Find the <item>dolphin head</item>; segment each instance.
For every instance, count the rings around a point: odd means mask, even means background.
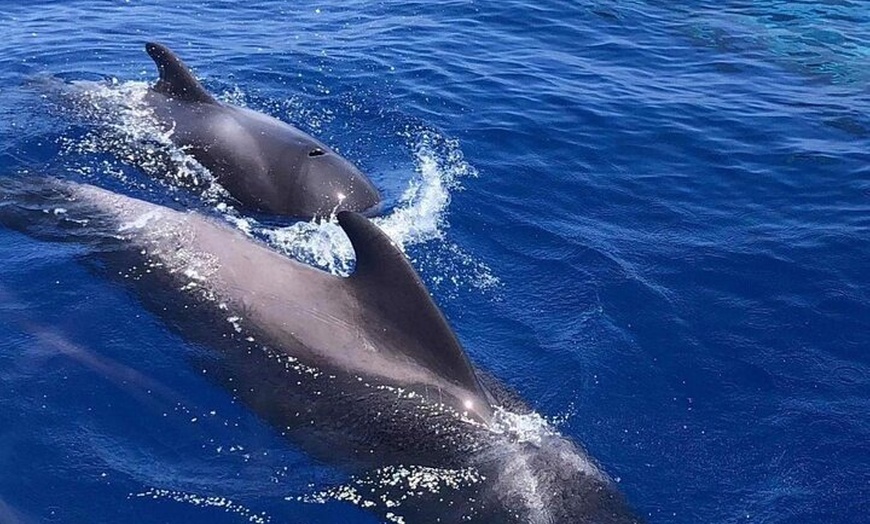
[[[263,211],[300,217],[326,216],[341,211],[349,211],[373,213],[380,202],[379,194],[371,183],[354,165],[314,138],[293,126],[260,112],[219,102],[202,86],[177,55],[165,46],[154,42],[146,44],[146,50],[155,62],[160,74],[159,80],[151,89],[148,101],[157,114],[171,124],[173,140],[182,147],[187,147],[202,164],[216,175],[220,183],[241,203]]]
[[[352,211],[370,215],[377,212],[381,199],[377,190],[369,180],[357,167],[328,147],[314,139],[302,147],[294,167],[298,172],[293,188],[289,195],[292,207],[302,215],[317,216],[325,216],[343,211]]]

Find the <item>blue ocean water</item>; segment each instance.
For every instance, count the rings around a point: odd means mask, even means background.
[[[133,103],[156,73],[142,46],[151,39],[171,45],[220,98],[280,117],[334,145],[372,177],[389,201],[381,224],[408,252],[475,362],[515,390],[552,424],[586,448],[649,523],[864,523],[870,511],[870,10],[865,2],[559,2],[317,2],[96,2],[1,2],[0,178],[46,175],[87,181],[161,202],[177,202],[225,216],[280,250],[339,273],[349,268],[351,255],[331,224],[284,224],[272,218],[225,210],[215,195],[177,190],[172,176],[190,176],[185,158],[173,158],[178,172],[158,183],[133,164],[154,154],[147,124]],[[11,229],[0,232],[0,522],[377,522],[374,516],[346,501],[304,502],[299,498],[345,480],[341,469],[312,459],[189,364],[191,344],[116,283],[104,279],[81,262],[86,246],[33,239]],[[57,88],[77,99],[72,110]]]

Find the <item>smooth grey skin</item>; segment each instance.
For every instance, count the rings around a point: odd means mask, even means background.
[[[161,124],[171,131],[172,142],[189,152],[216,177],[217,181],[238,201],[249,208],[276,214],[305,218],[329,215],[338,211],[375,212],[381,201],[378,191],[364,174],[326,145],[291,125],[262,113],[220,102],[207,92],[178,57],[166,47],[157,43],[147,43],[146,50],[158,67],[160,77],[145,99]]]
[[[343,211],[338,218],[355,249],[357,270],[348,278],[338,277],[283,257],[220,220],[192,212],[177,211],[91,186],[55,181],[32,189],[0,190],[0,223],[43,237],[84,242],[99,259],[100,270],[132,287],[149,308],[189,339],[203,342],[212,352],[197,358],[197,365],[285,435],[318,458],[359,473],[390,466],[478,471],[478,480],[455,487],[443,486],[435,494],[418,487],[399,509],[377,504],[369,509],[383,516],[389,511],[406,517],[407,522],[464,522],[628,524],[638,522],[614,486],[580,447],[555,432],[535,432],[531,439],[512,429],[502,408],[522,411],[524,405],[498,383],[473,368],[455,335],[403,253],[374,224],[358,214]],[[405,488],[392,482],[372,485],[371,500],[404,500]]]

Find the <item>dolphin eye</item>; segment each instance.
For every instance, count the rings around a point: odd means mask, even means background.
[[[309,151],[308,156],[311,157],[316,157],[321,156],[325,154],[325,151],[319,148],[316,148]]]

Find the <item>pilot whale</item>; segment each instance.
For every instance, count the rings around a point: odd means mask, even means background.
[[[370,511],[401,516],[408,522],[465,522],[626,524],[639,522],[611,481],[580,447],[551,428],[528,438],[511,431],[508,422],[523,405],[508,389],[473,366],[460,342],[403,252],[371,220],[350,211],[337,214],[357,256],[352,276],[338,277],[284,257],[220,220],[196,212],[175,210],[91,186],[53,180],[0,190],[0,222],[43,238],[84,241],[100,262],[94,266],[130,285],[152,311],[174,328],[211,349],[197,363],[246,405],[314,456],[357,472],[387,472],[387,482],[366,484]],[[397,495],[399,472],[415,469],[424,476]],[[456,476],[439,486],[435,472],[446,472]]]
[[[322,142],[294,127],[268,115],[218,101],[203,87],[181,60],[166,46],[156,43],[147,43],[146,50],[157,66],[160,78],[146,94],[146,101],[160,124],[169,132],[173,143],[187,151],[213,174],[218,182],[240,203],[255,210],[304,218],[329,215],[338,211],[375,212],[380,202],[379,193],[370,180],[351,163]]]

